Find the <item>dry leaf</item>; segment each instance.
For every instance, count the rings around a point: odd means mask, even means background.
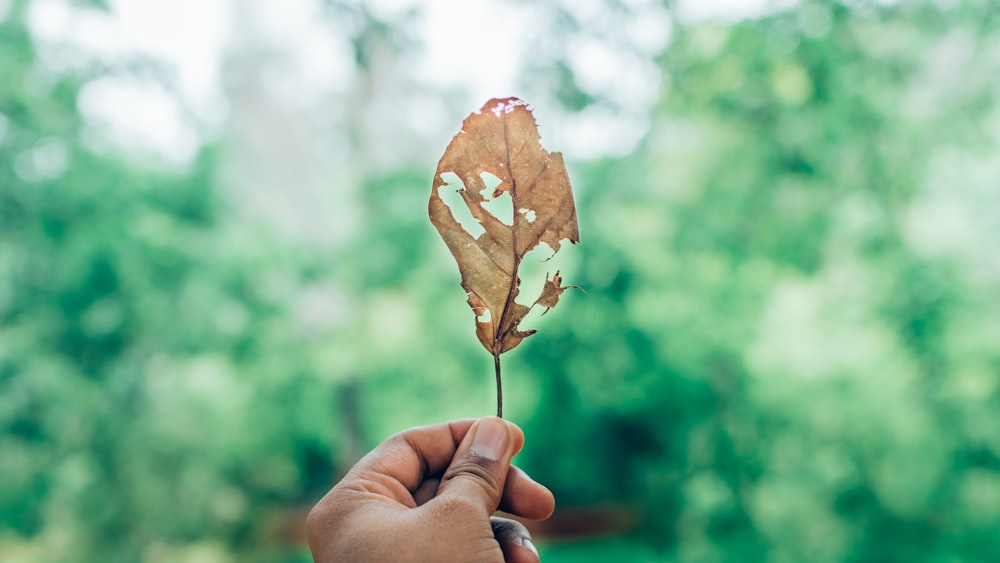
[[[579,286],[574,285],[564,286],[561,285],[562,279],[559,271],[556,271],[551,280],[546,275],[546,281],[541,296],[536,300],[535,304],[547,308],[540,314],[543,315],[549,310],[557,305],[560,296],[566,289],[573,288],[583,291]]]
[[[516,98],[491,100],[464,121],[462,129],[451,141],[439,163],[434,178],[429,206],[430,218],[457,261],[470,306],[476,314],[476,333],[483,346],[494,355],[499,380],[499,355],[513,348],[535,331],[519,329],[519,324],[535,304],[548,309],[555,306],[564,289],[558,271],[546,284],[539,296],[530,307],[515,301],[519,290],[519,268],[526,254],[543,242],[555,252],[559,250],[562,240],[579,241],[576,213],[570,182],[561,154],[548,152],[541,145],[534,117],[524,102]],[[476,238],[465,230],[439,194],[439,190],[448,183],[441,176],[450,172],[456,174],[464,185],[458,191],[469,210],[485,231]],[[501,181],[490,195],[491,200],[508,193],[513,207],[512,224],[506,224],[483,206],[490,201],[483,192],[489,192],[483,177],[487,172]]]

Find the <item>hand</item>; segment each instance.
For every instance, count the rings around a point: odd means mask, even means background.
[[[555,508],[552,493],[509,463],[524,445],[524,435],[516,425],[493,416],[477,420],[464,420],[407,430],[386,440],[367,455],[312,509],[307,522],[308,541],[316,562],[477,562],[538,563],[538,555],[524,526],[515,521],[490,516],[498,509],[527,519],[546,519]]]

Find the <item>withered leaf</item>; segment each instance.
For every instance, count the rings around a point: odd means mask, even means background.
[[[534,118],[526,103],[516,98],[489,100],[478,113],[471,114],[463,123],[462,129],[452,140],[438,164],[433,183],[429,205],[430,218],[457,261],[470,306],[476,314],[476,332],[481,344],[496,357],[513,348],[536,331],[519,329],[519,324],[535,304],[548,309],[556,305],[564,288],[558,271],[546,284],[538,298],[529,306],[516,302],[520,283],[518,272],[525,255],[543,242],[555,252],[559,250],[562,240],[579,241],[576,211],[567,171],[561,153],[548,153],[542,146]],[[476,238],[462,226],[438,192],[447,183],[442,175],[450,172],[458,176],[463,185],[458,192],[474,218],[485,230]],[[513,206],[512,224],[507,224],[483,206],[488,202],[484,172],[501,180],[490,195],[493,199],[508,193]]]
[[[566,289],[573,288],[583,291],[579,286],[573,285],[561,286],[562,279],[559,271],[556,271],[550,280],[546,275],[546,281],[541,296],[536,300],[535,304],[546,308],[541,314],[542,316],[549,310],[557,305],[560,296]]]

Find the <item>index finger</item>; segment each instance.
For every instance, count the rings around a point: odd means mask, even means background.
[[[412,494],[428,476],[443,473],[450,463],[463,439],[476,419],[464,419],[409,429],[389,437],[356,464],[352,471],[367,480],[382,481],[387,478],[395,481],[402,485]]]

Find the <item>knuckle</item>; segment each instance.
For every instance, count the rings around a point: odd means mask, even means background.
[[[306,525],[307,531],[315,531],[325,526],[330,516],[330,503],[323,499],[312,507],[306,518]]]
[[[502,491],[502,482],[497,470],[498,462],[481,458],[473,458],[454,462],[445,473],[442,478],[442,484],[458,479],[469,479],[476,483],[492,496],[496,498],[500,498]]]
[[[434,507],[442,516],[453,516],[461,518],[464,521],[468,521],[464,518],[471,514],[477,514],[482,512],[482,506],[473,499],[461,496],[454,496],[450,497],[439,497],[436,501]]]

